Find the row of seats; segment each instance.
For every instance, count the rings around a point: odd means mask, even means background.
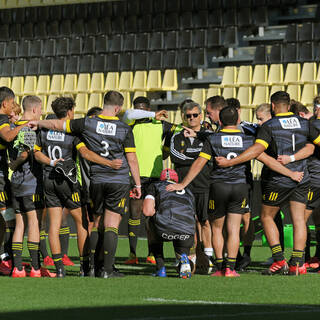
[[[110,72],[105,75],[102,73],[95,73],[91,74],[87,73],[78,74],[54,75],[27,76],[9,77],[0,77],[0,86],[6,86],[11,88],[17,96],[32,95],[72,94],[85,93],[103,93],[110,90],[125,91],[129,92],[138,91],[173,91],[178,89],[177,72],[175,69],[165,70],[162,75],[160,70],[143,71],[131,72]]]
[[[306,22],[300,25],[298,24],[290,24],[287,26],[285,40],[287,42],[315,41],[319,41],[320,39],[320,23],[318,22]]]
[[[206,49],[199,49],[184,49],[175,51],[171,50],[164,52],[160,51],[148,52],[135,52],[137,53],[124,52],[120,54],[107,54],[85,55],[80,56],[72,55],[67,57],[61,56],[24,59],[26,58],[8,59],[0,60],[0,65],[1,75],[8,77],[15,76],[53,74],[81,73],[130,71],[133,70],[146,70],[179,68],[180,69],[195,69],[207,66],[207,53]]]
[[[36,39],[5,42],[0,42],[0,59],[21,57],[21,58],[49,56],[60,56],[115,52],[167,50],[194,48],[208,48],[219,47],[223,45],[222,38],[229,39],[227,34],[224,38],[224,33],[219,29],[199,29],[195,30],[172,31],[165,33],[161,32],[132,34],[107,36],[103,35],[97,36],[82,37],[60,38],[56,39],[50,38],[43,40]]]

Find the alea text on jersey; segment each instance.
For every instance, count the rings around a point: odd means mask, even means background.
[[[113,123],[98,121],[96,129],[96,132],[99,134],[105,135],[114,136],[116,135],[116,131],[117,125]]]
[[[49,130],[47,134],[47,140],[52,141],[64,141],[65,139],[65,133],[51,130]]]
[[[231,135],[229,136],[221,136],[221,139],[222,147],[228,148],[233,147],[238,148],[242,148],[243,146],[243,141],[241,136]]]
[[[301,128],[300,122],[299,122],[298,118],[292,117],[290,118],[283,118],[279,119],[281,125],[283,129],[294,129]]]

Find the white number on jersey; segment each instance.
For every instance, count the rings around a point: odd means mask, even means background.
[[[103,153],[100,153],[101,156],[106,157],[109,155],[109,150],[108,152],[109,145],[107,141],[103,141],[101,142],[102,146],[102,147],[104,151]]]
[[[62,150],[60,146],[54,146],[52,149],[51,146],[48,146],[48,154],[50,159],[56,161],[58,159],[62,158]]]
[[[237,157],[237,154],[233,152],[232,152],[228,153],[228,154],[226,158],[229,160],[234,158]]]
[[[183,189],[180,191],[176,191],[176,194],[181,195],[185,194],[185,190]]]

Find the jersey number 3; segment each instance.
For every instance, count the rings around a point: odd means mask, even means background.
[[[102,146],[102,147],[104,151],[105,152],[100,153],[101,156],[106,157],[109,155],[109,151],[108,150],[109,146],[108,142],[104,141],[101,142]]]

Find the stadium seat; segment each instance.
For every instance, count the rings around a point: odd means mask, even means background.
[[[65,56],[69,54],[69,38],[58,38],[56,44],[56,55],[58,55]]]
[[[191,99],[200,105],[201,108],[203,108],[205,99],[206,99],[206,90],[201,88],[197,88],[192,90],[192,94]]]
[[[169,70],[165,70],[162,85],[162,90],[165,91],[174,91],[178,89],[177,72],[177,70],[175,69],[167,69]]]
[[[54,39],[50,39],[50,38],[45,40],[43,48],[43,56],[55,56],[56,52],[56,40]]]
[[[76,88],[77,93],[88,93],[90,92],[91,80],[91,75],[88,73],[81,73],[80,75],[79,73],[77,84],[77,90]],[[73,93],[72,91],[71,93]]]
[[[232,98],[236,98],[236,88],[234,87],[224,87],[223,90],[222,95],[225,99]]]
[[[264,45],[258,45],[256,48],[254,56],[253,63],[255,65],[259,64],[263,64],[267,63],[267,47]]]
[[[318,94],[317,85],[315,84],[305,84],[302,91],[301,98],[300,102],[304,105],[308,107],[314,106],[313,105],[313,100]]]
[[[268,85],[270,85],[271,86],[275,84],[279,84],[283,83],[283,65],[281,64],[271,64],[269,69],[268,80],[267,79]]]
[[[289,24],[287,27],[286,31],[285,40],[287,42],[297,42],[298,40],[298,28],[297,24]]]
[[[88,105],[88,110],[93,107],[102,107],[103,103],[103,95],[100,93],[92,93],[89,98]]]
[[[0,80],[0,87],[5,86],[10,88],[11,86],[11,77],[1,77]]]
[[[299,63],[288,63],[287,66],[285,74],[284,83],[285,85],[299,83],[301,70],[301,67]]]
[[[183,49],[186,48],[191,48],[193,44],[192,41],[192,31],[190,30],[181,30],[178,39],[179,37],[179,45],[178,47]]]
[[[125,92],[121,92],[122,96],[123,94],[124,99],[123,108],[124,110],[129,109],[133,108],[132,107],[130,96],[130,92],[126,91]]]
[[[182,30],[191,29],[193,28],[193,14],[190,10],[190,12],[184,12],[180,14],[180,27]]]
[[[272,45],[269,57],[269,62],[272,64],[278,64],[282,63],[283,59],[283,48],[282,44],[276,44]]]
[[[42,56],[43,48],[43,41],[41,40],[32,40],[30,44],[30,56],[33,57],[40,57]]]
[[[111,90],[119,90],[119,73],[117,72],[108,72],[106,78],[105,85],[105,89],[104,87],[105,92]]]
[[[286,63],[293,63],[297,61],[298,59],[298,50],[297,43],[288,43],[284,46],[283,55],[283,62]]]
[[[175,110],[173,117],[173,123],[177,125],[181,124],[182,122],[183,124],[183,120],[182,119],[180,110],[176,111]]]
[[[82,52],[82,45],[83,47],[82,38],[80,37],[73,37],[75,38],[71,38],[69,52],[69,54],[74,55],[80,55]]]
[[[40,58],[40,66],[39,75],[47,75],[52,73],[53,59],[49,57],[42,57],[44,58]]]
[[[270,96],[274,93],[278,91],[285,91],[285,87],[282,85],[274,85],[272,86],[271,87],[270,92]],[[269,98],[268,102],[270,100]]]
[[[207,95],[207,99],[213,96],[220,95],[221,95],[221,89],[217,87],[210,87],[209,89],[208,87]]]
[[[254,94],[252,102],[252,105],[255,107],[263,103],[268,103],[269,99],[269,87],[267,86],[256,86],[254,90]]]
[[[298,54],[298,61],[303,62],[314,61],[315,53],[314,47],[314,43],[312,42],[301,42],[303,43],[299,43]]]
[[[237,79],[236,86],[249,86],[251,85],[252,77],[252,66],[240,66]]]
[[[86,93],[79,93],[76,95],[75,102],[75,114],[81,115],[83,116],[87,113],[88,109],[88,94]]]
[[[77,94],[77,74],[66,74],[64,82],[63,93],[64,94],[68,93],[73,94]]]
[[[119,86],[119,90],[122,91],[133,91],[132,85],[133,83],[133,72],[131,71],[122,71],[120,75]]]
[[[150,48],[152,51],[161,50],[164,48],[164,33],[162,32],[153,32],[150,37]]]
[[[147,89],[147,71],[136,71],[134,76],[133,83],[132,87],[133,91],[146,91]]]
[[[20,96],[20,97],[24,95],[23,91],[24,89],[24,77],[22,76],[17,76],[12,78],[11,88],[14,92],[16,96]]]
[[[252,84],[255,85],[265,85],[267,84],[268,74],[268,69],[267,65],[255,65],[252,80]]]
[[[163,63],[163,53],[160,51],[154,51],[150,53],[149,58],[149,67],[148,65],[149,70],[155,70],[162,69]]]
[[[192,67],[191,62],[191,51],[188,49],[181,49],[183,50],[179,50],[178,55],[178,68],[179,70],[184,69],[189,69]]]
[[[36,94],[37,82],[37,77],[35,76],[27,76],[25,77],[23,93],[25,95],[34,95]]]
[[[289,84],[287,87],[286,91],[290,96],[290,98],[296,100],[296,101],[300,101],[301,93],[301,86],[299,85],[293,84]]]
[[[93,36],[87,36],[89,37],[85,37],[83,43],[83,51],[82,49],[83,54],[91,54],[95,53],[95,37]]]
[[[159,70],[150,70],[148,74],[147,83],[147,91],[160,91],[162,90],[161,71]]]
[[[164,54],[163,61],[163,65],[164,69],[172,69],[176,68],[177,64],[177,52],[175,51],[169,50],[171,51],[166,51]]]
[[[312,22],[306,22],[299,26],[298,27],[298,39],[300,42],[303,41],[313,41],[313,37],[314,33],[313,28],[314,26]]]
[[[133,97],[132,102],[138,97],[147,97],[147,92],[145,91],[135,91]]]
[[[123,50],[126,51],[134,51],[136,48],[136,34],[132,33],[128,34],[126,34],[124,38]]]
[[[315,62],[307,62],[303,64],[300,78],[297,82],[297,84],[300,84],[313,83],[316,78],[317,72],[317,66]]]
[[[134,70],[139,70],[141,71],[146,70],[146,69],[148,65],[149,53],[145,52],[135,52],[133,56],[134,66]]]
[[[227,87],[231,87],[235,86],[237,78],[237,68],[234,66],[225,66],[224,69],[222,79],[220,86],[224,88]]]
[[[93,73],[92,75],[90,88],[90,92],[97,93],[103,93],[104,91],[104,74],[102,73]]]
[[[167,34],[166,33],[164,45],[165,43],[165,49],[170,50],[170,49],[174,49],[178,48],[178,32],[176,31],[169,31]]]
[[[81,55],[80,58],[79,73],[92,73],[93,69],[93,55]]]
[[[241,107],[242,109],[242,107],[246,108],[251,107],[252,103],[252,88],[250,87],[241,87],[238,89],[237,98],[239,100]]]
[[[50,95],[54,94],[58,95],[63,93],[64,87],[64,76],[60,74],[57,74],[52,76],[50,91]]]
[[[213,29],[208,29],[207,32],[207,47],[209,48],[218,47],[222,46],[222,32],[220,28],[215,28]]]
[[[50,89],[50,76],[48,75],[40,75],[38,79],[36,90],[36,94],[39,95],[49,95]]]
[[[41,109],[42,111],[42,119],[46,118],[45,117],[46,110],[47,106],[47,96],[45,95],[36,95],[41,99],[42,105]]]
[[[6,48],[6,57],[9,58],[14,58],[18,57],[18,42],[16,41],[10,41],[12,42],[8,42]]]
[[[133,68],[133,54],[129,52],[122,52],[120,56],[120,70],[123,71],[131,71]]]
[[[66,57],[66,68],[65,72],[68,74],[72,74],[80,72],[79,71],[79,56],[72,56],[70,55]]]

